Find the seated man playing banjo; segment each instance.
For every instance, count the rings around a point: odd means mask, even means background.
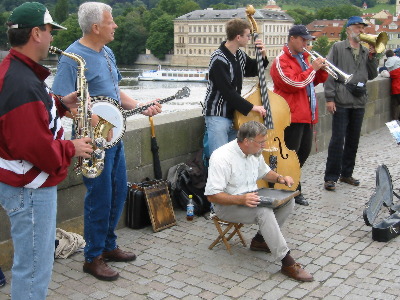
[[[272,254],[275,260],[282,262],[281,272],[285,275],[299,281],[313,281],[313,276],[301,267],[290,255],[290,251],[282,234],[280,228],[294,208],[294,202],[293,197],[285,204],[275,209],[258,206],[260,199],[257,192],[248,192],[257,190],[256,180],[260,179],[289,186],[293,185],[293,179],[289,176],[281,176],[269,168],[261,154],[266,140],[267,128],[261,123],[254,121],[249,121],[240,127],[236,139],[215,150],[211,156],[205,193],[209,201],[213,204],[216,215],[221,219],[230,222],[253,224],[259,224],[259,231],[252,240],[250,249],[256,251],[263,251]]]

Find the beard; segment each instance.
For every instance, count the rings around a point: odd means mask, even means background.
[[[358,43],[360,42],[360,39],[359,34],[357,34],[352,31],[350,31],[349,36],[352,40]]]

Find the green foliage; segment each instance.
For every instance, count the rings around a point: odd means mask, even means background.
[[[68,17],[69,5],[68,0],[58,0],[55,6],[54,14],[54,18],[56,22],[61,23],[65,21]]]
[[[0,26],[0,49],[3,50],[8,50],[8,45],[7,30],[7,26]],[[7,21],[9,16],[9,12],[3,12],[1,13],[0,14],[0,24],[5,24]]]
[[[333,43],[334,42],[329,42],[328,37],[324,36],[322,36],[316,40],[313,44],[313,46],[312,50],[315,51],[321,55],[321,56],[326,57]]]
[[[211,5],[210,7],[211,7],[216,10],[232,9],[235,8],[231,5],[230,5],[222,3],[218,3],[218,4]]]
[[[326,19],[330,20],[337,19],[347,19],[351,16],[358,15],[358,16],[362,15],[361,10],[358,8],[351,5],[338,5],[340,6],[328,7],[319,9],[315,14],[315,19]]]
[[[173,25],[172,21],[174,17],[167,14],[163,14],[160,18],[153,22],[151,26],[150,35],[146,43],[146,48],[152,51],[152,54],[156,57],[160,59],[164,59],[166,54],[170,52],[173,48]]]
[[[192,0],[160,0],[157,6],[157,8],[161,9],[163,12],[175,17],[177,17],[187,13],[191,11],[200,9],[200,7],[197,3]]]
[[[289,10],[287,11],[288,15],[294,19],[296,21],[293,23],[298,24],[303,24],[305,25],[311,23],[315,18],[314,14],[311,12],[304,9],[297,8],[295,9]]]
[[[340,40],[342,41],[346,39],[347,39],[346,26],[343,26],[343,27],[340,33]]]
[[[137,12],[133,11],[125,16],[120,16],[114,19],[117,24],[118,24],[118,28],[115,33],[115,40],[107,46],[113,49],[118,63],[123,64],[133,64],[137,58],[140,53],[144,53],[145,49],[145,45],[148,34],[148,32],[142,22],[140,14]]]
[[[80,29],[77,18],[77,14],[71,14],[67,19],[66,21],[61,24],[66,27],[67,27],[67,30],[63,30],[57,31],[54,34],[54,39],[52,45],[63,50],[65,50],[70,44],[79,39],[82,35],[81,29]]]

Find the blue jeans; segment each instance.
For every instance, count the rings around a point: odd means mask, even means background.
[[[106,150],[105,157],[105,166],[103,171],[98,177],[91,179],[82,177],[87,190],[84,207],[84,236],[86,243],[84,254],[86,261],[91,262],[96,257],[102,254],[103,251],[109,251],[113,250],[117,247],[115,229],[122,213],[127,194],[127,176],[123,142],[121,141],[115,146]]]
[[[332,122],[332,136],[329,144],[324,181],[332,181],[336,182],[340,176],[345,177],[350,177],[353,173],[358,146],[365,109],[363,108],[348,108],[336,107],[336,111],[333,115]]]
[[[206,116],[205,119],[206,127],[208,138],[208,147],[209,151],[208,151],[210,158],[214,150],[227,143],[235,139],[238,131],[234,129],[233,124],[233,120],[224,117],[216,116]]]
[[[51,278],[54,259],[57,204],[57,186],[51,187],[34,189],[18,187],[13,187],[0,182],[0,203],[9,217],[11,225],[11,234],[13,242],[14,254],[12,271],[11,296],[12,300],[24,300],[28,299],[37,300],[45,300],[47,293],[48,285]]]

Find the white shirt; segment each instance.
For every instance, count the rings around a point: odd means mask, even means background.
[[[208,177],[205,189],[205,195],[214,195],[223,192],[233,195],[242,194],[248,192],[255,191],[257,187],[256,181],[262,178],[271,170],[267,164],[266,164],[262,155],[258,157],[244,154],[240,148],[236,139],[214,151],[210,159],[210,163],[208,171]]]
[[[384,65],[386,66],[389,72],[400,67],[400,57],[396,56],[393,56],[388,58]]]

